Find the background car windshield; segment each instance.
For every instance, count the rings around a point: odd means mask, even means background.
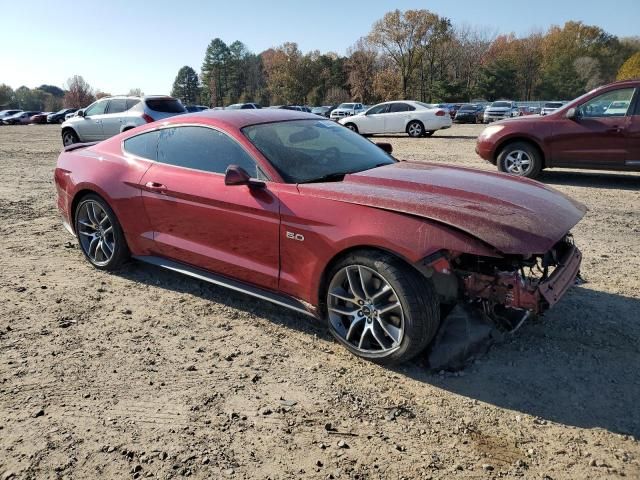
[[[508,102],[494,102],[492,105],[492,107],[509,107],[512,105]]]
[[[373,143],[348,129],[329,120],[296,120],[255,125],[242,128],[243,133],[270,162],[278,171],[287,183],[301,183],[313,181],[334,174],[343,174],[363,171],[379,166],[394,163],[394,159]]]
[[[547,108],[558,108],[562,107],[563,104],[559,102],[547,102],[549,103],[545,103],[544,107]]]
[[[477,107],[473,105],[465,105],[461,107],[460,107],[459,111],[474,111]]]
[[[338,108],[350,109],[354,108],[354,105],[356,104],[350,103],[342,103],[344,104],[340,104]]]

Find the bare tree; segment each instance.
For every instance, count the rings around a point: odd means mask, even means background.
[[[131,88],[128,93],[127,95],[132,96],[136,96],[140,97],[144,96],[144,92],[139,88]]]
[[[332,105],[336,105],[345,102],[349,101],[350,99],[349,93],[344,89],[337,87],[332,87],[328,89],[325,99],[326,104]]]
[[[375,22],[370,33],[367,38],[371,43],[379,48],[392,59],[399,71],[402,93],[405,99],[407,95],[409,80],[420,62],[423,51],[424,40],[429,34],[434,25],[440,17],[426,10],[408,10],[404,12],[396,10],[384,15],[382,19]]]
[[[360,38],[355,45],[348,50],[348,58],[346,62],[346,66],[348,73],[348,80],[350,88],[351,97],[355,100],[365,103],[371,100],[374,95],[374,89],[373,84],[376,71],[377,54],[365,38]]]
[[[79,75],[74,75],[72,78],[68,79],[65,86],[67,91],[64,97],[64,106],[67,108],[83,108],[87,106],[95,100],[95,98],[92,87]]]

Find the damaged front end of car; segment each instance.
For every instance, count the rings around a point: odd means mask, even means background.
[[[423,271],[432,281],[440,297],[442,318],[440,329],[429,350],[429,365],[435,369],[460,369],[472,357],[488,347],[493,340],[505,333],[513,333],[527,320],[542,314],[557,303],[579,276],[582,254],[575,245],[571,233],[567,235],[544,254],[532,255],[490,257],[454,252],[440,252],[426,259]]]
[[[467,300],[480,304],[485,315],[496,323],[499,328],[504,329],[514,328],[513,319],[520,317],[516,325],[521,324],[522,319],[541,314],[558,302],[578,276],[582,257],[581,253],[574,243],[571,235],[567,235],[543,255],[517,256],[507,256],[499,259],[463,254],[451,260],[452,270],[461,282],[463,295]]]

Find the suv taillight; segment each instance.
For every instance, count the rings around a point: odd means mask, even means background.
[[[154,122],[155,121],[152,117],[145,113],[142,116],[143,119],[148,123]]]
[[[445,116],[445,111],[443,110],[439,110],[434,114],[437,116]]]

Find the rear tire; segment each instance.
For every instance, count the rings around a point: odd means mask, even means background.
[[[329,329],[333,336],[353,354],[380,364],[389,365],[406,362],[424,350],[434,337],[440,322],[438,297],[429,281],[408,265],[395,257],[384,252],[354,251],[333,266],[328,275],[329,282],[326,291],[326,315]]]
[[[511,143],[502,148],[497,158],[497,164],[499,171],[510,174],[530,178],[534,178],[538,176],[542,169],[542,157],[538,149],[533,145],[527,142],[520,141]]]
[[[410,137],[417,138],[422,137],[424,134],[424,125],[419,121],[415,120],[408,123],[406,130],[407,132]]]
[[[130,254],[122,229],[113,211],[104,199],[94,194],[88,194],[81,199],[76,208],[74,215],[74,225],[80,248],[88,261],[96,268],[109,271],[116,270],[122,266],[128,259]]]

